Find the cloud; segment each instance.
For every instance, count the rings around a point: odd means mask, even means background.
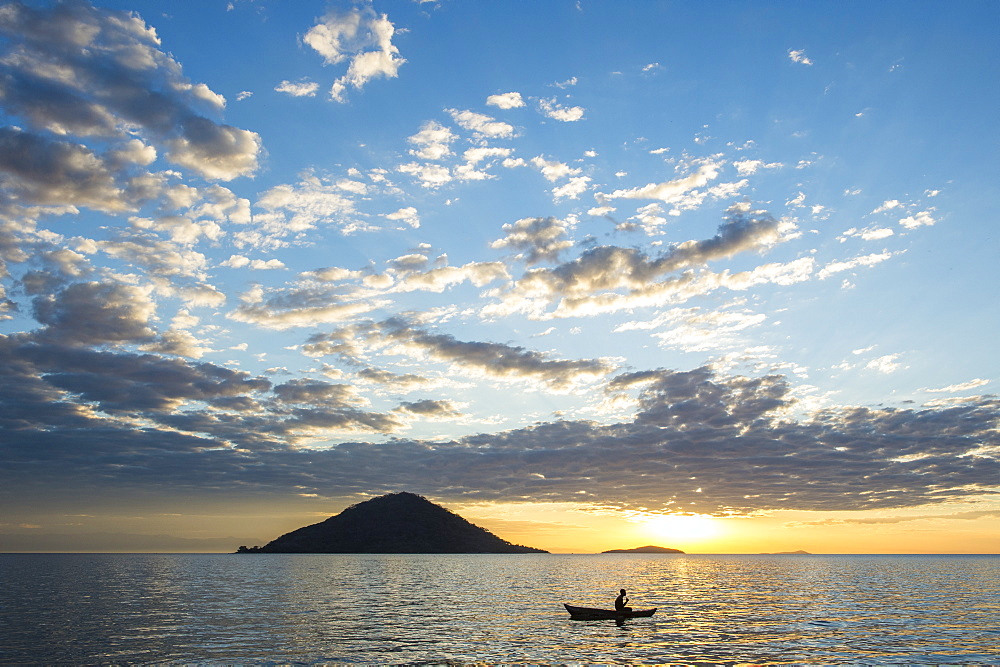
[[[304,81],[294,83],[284,79],[274,90],[278,92],[284,93],[294,97],[314,97],[319,87],[318,82]]]
[[[538,169],[547,180],[553,182],[576,175],[580,173],[580,169],[571,167],[564,163],[553,160],[548,160],[541,156],[537,156],[531,159],[531,163]]]
[[[203,84],[195,84],[183,77],[181,66],[162,50],[156,32],[132,13],[94,8],[82,2],[59,4],[49,8],[34,9],[20,2],[10,2],[0,14],[0,34],[7,36],[7,57],[0,58],[0,99],[5,107],[22,118],[30,127],[59,136],[74,134],[98,142],[107,141],[118,151],[115,142],[130,143],[136,135],[162,147],[165,158],[208,179],[226,180],[254,173],[261,144],[258,134],[216,122],[205,116],[221,113],[226,101]],[[62,142],[62,150],[80,153],[88,149]]]
[[[937,221],[932,217],[933,207],[932,209],[921,211],[913,215],[899,220],[900,225],[907,229],[916,229],[925,226],[933,226]]]
[[[397,317],[380,322],[342,328],[331,333],[312,336],[303,350],[313,356],[336,354],[351,360],[361,354],[360,345],[367,349],[388,348],[395,354],[405,354],[417,360],[442,362],[448,365],[452,372],[513,382],[524,381],[540,383],[553,391],[566,391],[579,384],[591,382],[608,374],[614,368],[610,362],[598,359],[584,360],[568,360],[550,359],[547,355],[521,347],[492,342],[462,341],[450,335],[431,333]]]
[[[881,356],[871,360],[866,364],[865,368],[875,371],[882,374],[889,374],[906,367],[899,363],[900,354],[896,353]]]
[[[516,92],[511,92],[507,93],[490,95],[487,99],[485,104],[489,105],[496,106],[502,109],[507,109],[524,107],[525,103],[520,93]]]
[[[272,393],[269,383],[213,365],[160,360],[147,356],[44,350],[1,339],[4,381],[0,385],[0,440],[6,455],[0,477],[5,493],[39,501],[56,484],[66,492],[90,488],[98,481],[104,490],[119,494],[141,489],[149,496],[208,486],[231,497],[280,498],[292,493],[379,493],[418,484],[424,494],[455,500],[569,502],[624,509],[653,509],[738,515],[770,510],[852,511],[917,507],[994,493],[1000,462],[987,454],[969,455],[983,444],[998,445],[995,427],[1000,401],[981,399],[937,409],[910,410],[845,407],[812,413],[807,420],[788,417],[795,404],[791,388],[781,376],[724,376],[704,367],[689,371],[651,370],[619,374],[607,384],[611,393],[635,393],[636,412],[629,419],[605,424],[579,420],[546,421],[524,428],[437,441],[394,438],[384,443],[349,441],[331,447],[305,444],[309,436],[333,429],[391,432],[405,426],[402,417],[443,417],[459,409],[445,399],[406,400],[387,414],[352,407],[349,391],[318,381],[288,383]],[[443,355],[489,365],[501,348],[465,350],[458,340],[432,338],[416,343]],[[139,413],[154,418],[159,427],[137,430],[107,417]],[[507,349],[515,366],[540,362],[543,375],[554,371],[525,350]],[[179,402],[204,399],[220,406],[216,412],[175,409]],[[67,400],[69,390],[105,411],[103,419]],[[923,519],[973,519],[972,513],[926,514]],[[404,338],[431,334],[405,329]],[[61,369],[58,377],[41,375],[50,368]]]
[[[953,393],[962,392],[978,388],[987,384],[991,381],[989,380],[977,378],[964,383],[955,384],[940,388],[923,390],[932,393]]]
[[[695,171],[687,176],[674,180],[661,183],[651,183],[641,187],[617,190],[609,194],[599,194],[599,201],[608,201],[621,198],[628,199],[655,199],[670,204],[683,204],[686,195],[691,191],[704,186],[718,176],[720,165],[715,162],[708,160],[699,165]]]
[[[894,200],[887,200],[881,205],[872,211],[872,214],[875,214],[901,207],[903,205],[898,200],[892,199]]]
[[[421,159],[428,160],[439,160],[451,154],[450,145],[457,137],[450,129],[433,120],[425,123],[418,133],[408,138],[408,141],[417,148],[409,150],[411,154]]]
[[[415,229],[420,227],[420,221],[417,209],[414,207],[405,207],[399,209],[396,211],[385,216],[389,220],[406,222],[406,224]]]
[[[529,270],[508,289],[489,292],[500,301],[487,306],[483,313],[497,316],[521,311],[537,318],[591,315],[645,305],[658,305],[673,299],[680,300],[724,286],[739,290],[763,281],[785,284],[799,280],[811,270],[812,259],[798,260],[790,266],[765,265],[752,272],[733,275],[698,275],[686,271],[709,262],[753,250],[760,251],[796,236],[795,225],[789,221],[776,220],[764,211],[751,211],[748,205],[741,204],[730,208],[725,221],[713,238],[681,242],[658,255],[651,256],[637,249],[614,246],[599,246],[589,249],[573,260],[553,268],[537,268]],[[664,275],[685,272],[666,280],[661,280]],[[556,309],[546,315],[545,310],[554,303]]]
[[[809,66],[813,65],[813,61],[806,56],[804,50],[795,50],[789,49],[788,56],[792,62]]]
[[[755,313],[746,309],[738,310],[723,309],[706,312],[702,309],[696,307],[684,309],[672,309],[663,313],[650,321],[634,321],[624,323],[616,327],[615,332],[650,329],[665,329],[651,335],[659,341],[662,347],[680,349],[686,352],[702,352],[736,348],[741,346],[740,332],[761,325],[768,317],[762,313]]]
[[[573,122],[581,120],[585,114],[585,109],[579,106],[565,107],[557,103],[554,98],[549,99],[539,99],[539,110],[547,117],[562,122]]]
[[[760,159],[755,160],[747,159],[748,160],[735,161],[731,164],[737,168],[738,175],[743,176],[752,175],[756,173],[761,169],[776,169],[785,166],[781,163],[766,163]]]
[[[474,132],[477,137],[484,138],[512,138],[515,134],[514,127],[507,123],[496,120],[489,116],[468,110],[448,109],[449,113],[458,125],[467,130]]]
[[[253,218],[259,233],[273,242],[314,228],[320,224],[336,223],[345,233],[357,230],[361,224],[355,208],[351,186],[310,175],[296,185],[282,184],[274,187],[262,194],[254,205],[263,211]]]
[[[43,325],[42,336],[47,340],[55,340],[65,344],[83,345],[140,341],[150,339],[154,333],[150,326],[156,307],[147,293],[139,288],[115,283],[88,282],[72,284],[54,295],[36,297],[33,302],[33,316]]]
[[[849,260],[835,261],[828,264],[817,273],[817,278],[824,279],[834,274],[854,269],[860,267],[869,267],[874,266],[890,259],[894,256],[900,254],[901,251],[894,252],[884,251],[854,258]]]
[[[312,48],[323,57],[324,65],[334,65],[348,61],[347,72],[335,81],[330,90],[330,98],[339,102],[346,101],[345,93],[348,86],[359,90],[371,79],[379,77],[396,78],[399,67],[407,61],[399,57],[399,49],[391,43],[395,28],[385,14],[379,16],[369,7],[351,9],[343,13],[332,10],[303,36],[303,42]]]
[[[525,260],[530,266],[545,261],[556,261],[560,253],[574,245],[567,237],[569,226],[566,222],[553,217],[546,218],[523,218],[513,223],[502,225],[506,236],[491,243],[491,247],[496,249],[507,248],[524,251],[519,257]]]

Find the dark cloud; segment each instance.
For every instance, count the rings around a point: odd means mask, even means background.
[[[40,333],[43,338],[74,344],[90,344],[136,342],[151,339],[155,332],[148,326],[156,308],[148,295],[142,289],[116,283],[87,282],[73,284],[50,296],[39,296],[34,299],[34,316],[46,328]]]
[[[429,418],[451,418],[460,416],[461,412],[457,408],[453,402],[448,400],[434,400],[429,399],[413,402],[402,402],[397,409],[398,411]]]
[[[557,261],[560,253],[573,245],[567,237],[569,225],[565,222],[553,217],[526,218],[502,226],[506,236],[492,243],[492,248],[508,248],[523,251],[521,256],[530,265],[546,261]]]
[[[615,246],[597,246],[588,249],[575,259],[551,268],[537,268],[527,271],[504,292],[497,293],[502,303],[486,310],[500,314],[521,311],[540,313],[553,304],[558,304],[557,312],[566,315],[590,315],[605,311],[611,300],[616,301],[618,309],[650,304],[642,300],[655,293],[678,296],[691,289],[696,277],[691,271],[711,262],[749,251],[762,251],[794,235],[794,224],[776,219],[763,210],[752,210],[748,204],[737,204],[730,208],[725,219],[712,238],[681,242],[654,256],[638,249]],[[718,279],[694,288],[698,292],[709,291],[720,286],[725,281]]]
[[[311,337],[303,349],[309,355],[338,355],[350,363],[358,363],[367,350],[391,346],[394,351],[407,353],[417,358],[425,357],[451,365],[454,369],[510,381],[536,381],[558,390],[565,389],[575,384],[604,377],[615,368],[611,362],[602,359],[570,360],[551,359],[548,355],[521,347],[501,343],[459,340],[449,334],[433,333],[410,323],[405,318],[397,317],[377,323],[372,322],[341,328],[328,334],[318,334]]]
[[[1,127],[0,132],[0,203],[7,204],[54,206],[60,205],[81,206],[103,211],[121,211],[133,208],[126,195],[114,169],[87,147],[66,141],[51,140],[11,127]]]
[[[211,121],[202,112],[218,114],[226,102],[203,84],[193,84],[182,75],[180,65],[161,49],[157,33],[133,13],[98,9],[80,1],[69,1],[38,9],[13,1],[0,8],[0,32],[6,39],[5,57],[0,60],[0,101],[9,112],[19,116],[31,127],[50,133],[128,142],[135,131],[166,148],[167,158],[210,179],[227,180],[256,171],[260,140],[255,133]],[[58,192],[35,191],[39,199],[53,199]],[[85,149],[65,144],[61,151]]]
[[[609,506],[731,513],[781,509],[846,510],[910,507],[996,492],[1000,463],[996,458],[1000,401],[988,397],[945,408],[899,409],[842,408],[795,419],[788,415],[795,402],[784,377],[722,376],[706,368],[683,371],[647,371],[618,376],[608,386],[616,393],[638,391],[636,416],[623,422],[557,421],[509,431],[438,442],[398,439],[381,442],[347,442],[326,448],[310,448],[308,438],[331,430],[392,433],[406,426],[401,416],[452,417],[456,406],[440,399],[404,402],[393,411],[367,411],[345,403],[342,386],[314,381],[289,382],[274,388],[264,381],[216,366],[138,355],[66,348],[3,338],[4,380],[0,394],[0,487],[7,503],[53,488],[113,493],[142,489],[147,493],[266,494],[281,496],[304,492],[339,496],[407,488],[450,499],[564,501]],[[125,416],[143,415],[144,427]],[[276,410],[255,399],[269,397]]]

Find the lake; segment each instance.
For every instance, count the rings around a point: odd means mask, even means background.
[[[964,556],[444,555],[0,554],[0,663],[253,662],[300,663],[789,663],[1000,663],[1000,556]],[[571,621],[561,603],[609,607],[620,587],[628,588],[633,608],[658,607],[654,617],[625,621]]]

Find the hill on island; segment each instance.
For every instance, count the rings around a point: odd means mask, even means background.
[[[544,550],[512,544],[440,506],[416,494],[402,492],[381,496],[352,506],[322,522],[303,527],[283,535],[261,547],[240,547],[238,553],[510,553],[548,553]]]
[[[684,554],[685,552],[675,549],[649,545],[630,549],[615,549],[602,552],[606,554],[611,553],[632,553],[655,554]]]

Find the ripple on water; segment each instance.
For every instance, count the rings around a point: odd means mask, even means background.
[[[1000,559],[993,557],[830,557],[570,555],[469,556],[231,555],[0,555],[0,575],[5,584],[0,594],[0,662],[321,662],[376,663],[512,662],[775,663],[782,662],[963,663],[1000,661],[1000,632],[994,622],[1000,615]],[[635,604],[660,608],[655,617],[616,623],[569,621],[561,602],[606,607],[623,585]]]

